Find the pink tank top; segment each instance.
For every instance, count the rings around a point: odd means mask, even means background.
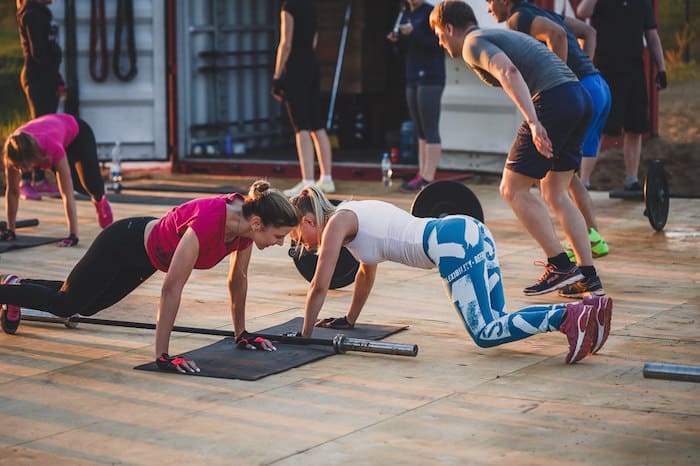
[[[47,158],[47,162],[35,166],[44,169],[54,168],[61,159],[66,156],[66,152],[65,148],[69,146],[77,136],[79,131],[78,124],[74,116],[67,114],[48,114],[29,121],[17,129],[13,134],[17,134],[23,132],[32,136]]]
[[[199,255],[195,263],[195,269],[208,269],[213,267],[233,251],[245,249],[251,245],[253,241],[249,238],[237,237],[227,244],[225,240],[226,205],[234,199],[243,199],[242,195],[237,193],[208,198],[194,199],[172,209],[163,217],[159,220],[152,230],[147,240],[147,251],[151,264],[159,270],[167,272],[174,254],[175,250],[187,228],[191,228],[195,233],[199,241]]]

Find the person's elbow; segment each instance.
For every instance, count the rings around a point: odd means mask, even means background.
[[[591,17],[593,12],[593,6],[589,5],[584,2],[581,2],[576,9],[576,16],[582,19],[587,19]]]

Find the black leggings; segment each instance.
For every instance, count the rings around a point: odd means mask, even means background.
[[[23,83],[22,87],[28,103],[30,114],[30,119],[34,119],[40,116],[57,112],[59,101],[56,79],[47,79],[49,80],[38,79],[31,82]],[[32,181],[32,177],[36,183],[45,179],[44,170],[38,168],[31,171],[22,172],[21,176],[23,181]]]
[[[98,202],[105,193],[103,181],[98,159],[96,142],[94,134],[89,125],[83,119],[77,118],[79,130],[78,135],[66,149],[67,157],[71,172],[74,188],[78,192],[88,195]]]
[[[156,270],[150,262],[144,246],[144,232],[147,224],[154,217],[138,217],[119,220],[103,230],[93,242],[83,257],[75,266],[65,281],[30,279],[22,279],[18,285],[0,285],[0,302],[48,312],[58,316],[67,317],[75,314],[92,315],[120,301],[152,275]]]

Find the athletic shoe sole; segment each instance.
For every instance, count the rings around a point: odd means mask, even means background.
[[[574,299],[582,299],[588,297],[592,297],[594,296],[601,297],[606,295],[605,289],[601,288],[597,290],[587,291],[583,291],[572,293],[565,293],[560,290],[558,295],[565,298]]]
[[[579,313],[576,324],[578,335],[576,344],[573,351],[571,349],[564,360],[568,364],[574,364],[590,354],[597,329],[597,325],[593,318],[593,310],[592,306],[584,305],[584,312]]]
[[[544,290],[533,291],[523,290],[523,293],[527,296],[535,296],[550,293],[558,290],[566,286],[577,282],[583,279],[583,275],[580,273],[575,275]]]
[[[595,341],[592,349],[592,353],[595,354],[603,347],[607,340],[611,329],[611,323],[613,304],[613,298],[596,296],[590,296],[584,299],[584,304],[593,306],[592,318],[595,320],[597,329]]]

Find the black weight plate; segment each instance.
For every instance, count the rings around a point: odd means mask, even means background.
[[[645,213],[653,229],[657,231],[661,231],[667,222],[669,210],[669,201],[670,197],[669,192],[668,185],[662,161],[658,160],[654,160],[649,162],[647,173],[644,185],[644,196],[646,207]]]
[[[345,247],[342,247],[330,285],[330,289],[336,289],[344,287],[354,282],[356,274],[359,268],[359,263]],[[304,249],[301,253],[293,258],[294,264],[301,275],[309,282],[313,279],[318,261],[318,257],[316,254],[309,252]]]
[[[484,213],[481,205],[476,195],[466,186],[462,183],[449,180],[442,180],[428,184],[415,198],[411,207],[411,212],[415,217],[429,218],[439,218],[449,215],[458,214],[471,216],[484,223]]]

